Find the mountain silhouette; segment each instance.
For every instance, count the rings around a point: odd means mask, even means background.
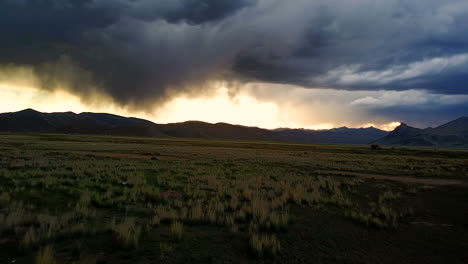
[[[373,142],[374,144],[389,145],[421,146],[446,147],[468,147],[468,117],[462,117],[437,127],[433,128],[420,129],[409,126],[403,123],[393,131],[386,136]]]
[[[175,137],[211,139],[279,141],[305,143],[361,144],[365,144],[386,136],[389,132],[373,128],[349,128],[345,127],[325,130],[315,130],[282,128],[273,130],[223,123],[214,124],[197,121],[190,121],[181,123],[163,124],[158,124],[142,119],[125,117],[104,113],[83,113],[77,114],[72,112],[54,113],[44,113],[29,109],[17,112],[0,114],[0,131],[7,132],[38,133],[92,134],[99,135],[134,136],[157,137]]]

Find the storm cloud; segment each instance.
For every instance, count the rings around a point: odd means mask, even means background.
[[[291,84],[309,88],[336,89],[355,91],[389,91],[422,90],[437,94],[468,94],[468,2],[464,0],[316,0],[108,0],[2,0],[0,6],[0,69],[28,69],[35,74],[44,89],[51,89],[59,84],[84,98],[92,90],[109,96],[119,104],[142,107],[162,101],[179,92],[202,92],[214,81],[251,82]],[[355,105],[367,102],[364,95]]]

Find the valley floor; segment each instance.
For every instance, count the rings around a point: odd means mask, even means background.
[[[35,134],[0,134],[0,263],[468,263],[468,151],[395,148],[372,150],[367,146],[290,144],[248,141],[227,141],[184,139],[165,139],[95,136]]]

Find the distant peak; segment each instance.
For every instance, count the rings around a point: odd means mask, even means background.
[[[40,112],[30,108],[29,108],[16,112],[19,113],[40,113]]]
[[[348,127],[344,126],[336,128],[335,128],[332,130],[339,131],[344,131],[350,129]]]
[[[39,112],[31,108],[28,108],[20,111],[26,112],[26,111]]]
[[[390,134],[394,135],[398,135],[410,133],[416,133],[420,131],[421,131],[421,129],[410,126],[405,123],[401,123],[400,126],[396,127]]]
[[[408,124],[402,122],[402,123],[393,130],[392,133],[404,133],[404,132],[409,130],[411,127],[407,125]]]
[[[400,128],[409,127],[406,123],[401,122],[399,126],[396,128]]]
[[[370,127],[365,127],[360,129],[367,130],[383,130],[378,128],[377,128],[373,126],[368,126]]]

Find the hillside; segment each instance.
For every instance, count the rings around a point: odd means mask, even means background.
[[[366,144],[385,136],[389,133],[372,127],[354,129],[345,127],[327,130],[288,129],[288,128],[272,130],[221,123],[212,124],[198,121],[190,121],[181,123],[163,124],[156,124],[146,120],[135,118],[130,118],[104,113],[86,113],[76,114],[71,112],[57,113],[43,113],[30,109],[17,112],[0,114],[0,131],[7,132],[29,132],[52,133],[94,134],[109,135],[132,136],[197,138],[214,139],[282,141],[304,143],[362,144]]]
[[[326,130],[317,130],[295,129],[280,129],[274,130],[280,134],[282,138],[295,142],[316,143],[348,144],[367,144],[374,139],[378,139],[384,137],[389,133],[386,131],[380,130],[373,127],[365,128],[352,128],[343,127]]]
[[[0,114],[0,131],[19,132],[63,133],[90,134],[103,134],[116,135],[139,136],[154,136],[161,135],[153,123],[146,120],[134,118],[128,118],[110,114],[92,113],[86,113],[76,114],[72,112],[56,113],[43,113],[30,109],[17,112]]]
[[[386,136],[374,142],[375,144],[388,145],[422,146],[447,147],[468,147],[468,117],[463,117],[434,128],[420,129],[409,126],[405,124],[402,124]]]

